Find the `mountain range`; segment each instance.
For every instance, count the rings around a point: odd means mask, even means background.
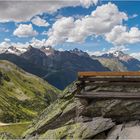
[[[27,50],[22,52],[23,51],[20,51],[17,56],[17,49],[14,48],[16,47],[11,47],[6,50],[1,52],[0,57],[1,60],[7,60],[11,62],[12,62],[26,71],[36,75],[46,80],[51,84],[60,89],[63,89],[68,85],[75,80],[76,80],[78,70],[79,71],[108,71],[109,69],[105,67],[97,60],[92,59],[87,53],[76,49],[69,51],[61,51],[55,50],[51,47],[43,47],[39,49],[31,46],[25,49]],[[16,50],[15,54],[14,50]]]
[[[67,51],[60,51],[56,50],[50,46],[46,47],[36,48],[31,46],[31,45],[29,46],[21,49],[20,47],[15,47],[13,46],[3,49],[0,50],[0,59],[3,60],[7,60],[15,64],[23,69],[28,72],[36,75],[46,80],[51,84],[56,87],[62,90],[68,85],[75,80],[76,80],[78,71],[139,71],[140,69],[140,61],[135,58],[131,57],[130,55],[126,54],[121,51],[116,51],[108,53],[106,53],[100,56],[91,56],[87,53],[77,49],[75,49]]]

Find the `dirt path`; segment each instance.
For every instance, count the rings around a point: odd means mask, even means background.
[[[0,126],[5,126],[10,124],[7,123],[1,123],[0,121]]]

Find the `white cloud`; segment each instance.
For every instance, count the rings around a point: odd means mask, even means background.
[[[127,52],[129,49],[124,46],[118,46],[116,47],[112,47],[108,50],[107,51],[104,47],[103,50],[97,51],[91,51],[87,50],[86,52],[90,55],[100,56],[107,53],[113,53],[117,51]]]
[[[107,52],[103,51],[92,51],[86,50],[86,51],[90,56],[94,55],[95,56],[100,56],[104,54],[105,53]]]
[[[91,5],[95,4],[96,5],[98,1],[99,0],[80,0],[81,4],[85,7],[87,8]]]
[[[50,30],[49,30],[48,34],[49,38],[48,37],[47,44],[50,45],[54,45],[65,42],[68,38],[71,31],[72,29],[73,31],[74,25],[74,19],[71,17],[65,18],[67,17],[64,17],[60,19],[55,22]]]
[[[49,26],[49,23],[45,20],[41,18],[38,16],[35,17],[31,20],[33,24],[34,24],[40,27],[43,26],[45,27]]]
[[[39,47],[46,46],[46,39],[39,40],[35,38],[33,38],[30,42],[30,44],[34,47],[41,48]]]
[[[121,26],[115,26],[111,31],[111,32],[106,34],[106,39],[107,41],[112,43],[117,46],[125,45],[127,44],[131,44],[135,43],[140,42],[140,31],[137,27],[133,27],[128,30],[126,26],[125,26],[119,25]]]
[[[5,48],[6,48],[10,47],[10,43],[5,41],[4,41],[0,43],[0,49]]]
[[[74,21],[74,18],[72,17],[64,17],[60,19],[59,19],[54,23],[52,27],[49,31],[48,35],[49,37],[47,41],[49,45],[55,45],[59,43],[66,42],[83,42],[88,36],[95,35],[103,35],[106,33],[111,31],[111,30],[114,26],[122,24],[122,21],[128,19],[127,15],[123,12],[120,12],[115,4],[110,3],[99,6],[98,5],[97,9],[92,12],[91,15],[88,15],[80,19],[78,19]]]
[[[20,24],[16,30],[15,28],[15,32],[14,30],[13,35],[20,37],[29,37],[36,36],[38,34],[37,31],[34,30],[32,26],[32,24],[26,25],[28,24]]]
[[[140,52],[134,52],[136,53],[132,53],[129,55],[135,58],[140,60]]]
[[[138,17],[138,14],[134,14],[131,16],[128,17],[131,19]]]
[[[48,35],[47,31],[44,31],[40,34],[44,35]]]
[[[118,51],[120,51],[125,52],[129,50],[129,48],[127,48],[124,46],[114,46],[116,47],[112,47],[106,52],[108,53],[112,53]]]
[[[8,38],[5,38],[4,40],[5,42],[9,42],[12,41]]]
[[[0,49],[4,49],[9,47],[12,46],[13,46],[17,48],[27,48],[29,46],[29,42],[23,43],[19,42],[15,43],[16,42],[12,42],[10,41],[12,40],[5,38],[3,42],[0,43]]]
[[[24,21],[28,21],[34,16],[40,14],[44,12],[48,12],[50,13],[54,12],[63,7],[72,6],[77,6],[84,2],[84,4],[87,8],[87,3],[88,3],[88,6],[91,3],[92,5],[92,2],[97,0],[82,0],[82,2],[80,2],[80,0],[46,0],[42,1],[38,0],[22,0],[18,1],[12,0],[6,0],[4,1],[0,1],[0,22],[5,22],[12,21],[19,22]],[[86,3],[83,1],[87,1],[87,2]],[[90,3],[88,1],[91,1]]]

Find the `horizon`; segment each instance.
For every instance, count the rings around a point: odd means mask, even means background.
[[[77,48],[85,52],[95,55],[114,50],[119,50],[124,52],[140,60],[140,49],[139,45],[140,41],[140,26],[139,22],[140,16],[140,11],[139,7],[140,1],[104,1],[88,0],[84,1],[80,0],[70,1],[34,1],[30,0],[25,2],[25,1],[18,2],[10,0],[5,1],[0,1],[0,10],[3,12],[0,15],[0,32],[2,33],[0,36],[0,47],[11,46],[19,46],[21,47],[31,45],[38,48],[42,46],[50,45],[59,50],[71,50]],[[78,29],[81,25],[81,30]],[[16,6],[16,10],[12,10],[15,8]],[[8,8],[9,12],[6,12]],[[81,32],[79,34],[77,30]]]

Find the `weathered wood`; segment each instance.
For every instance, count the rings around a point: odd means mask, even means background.
[[[118,92],[93,92],[95,93],[91,92],[93,93],[87,92],[89,93],[86,92],[84,93],[75,95],[75,97],[80,98],[84,98],[99,99],[140,99],[140,93],[132,93]]]
[[[98,77],[85,77],[83,78],[78,78],[79,81],[88,81],[92,82],[97,81],[105,81],[118,82],[140,82],[140,77],[135,77],[131,78],[133,77],[129,78],[125,77],[125,78],[116,77],[110,78],[111,77],[107,78],[109,77],[103,78],[105,77],[101,78],[103,77],[96,78]]]
[[[111,82],[107,81],[109,82],[101,82],[103,83],[99,82],[85,82],[85,86],[126,86],[124,85],[129,86],[139,86],[140,88],[140,82]]]
[[[101,76],[140,76],[140,72],[130,71],[132,72],[78,72],[78,77],[88,77]]]

